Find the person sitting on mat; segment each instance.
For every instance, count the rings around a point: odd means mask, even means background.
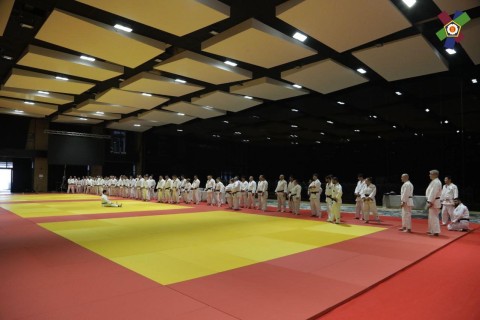
[[[101,201],[103,207],[122,207],[122,204],[114,203],[109,200],[107,194],[107,190],[103,190],[101,198],[102,203]]]
[[[451,222],[448,226],[448,230],[451,231],[468,231],[469,229],[469,211],[467,207],[463,204],[459,198],[455,198],[454,200],[454,204],[455,208],[453,212],[453,217]]]

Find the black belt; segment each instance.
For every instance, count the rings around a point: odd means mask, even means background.
[[[198,188],[194,188],[191,190],[196,190]]]
[[[407,197],[410,198],[414,198],[411,196]]]
[[[365,197],[369,197],[370,195],[369,194],[365,194]]]
[[[169,190],[171,188],[165,188],[165,190]]]
[[[440,197],[436,197],[438,198],[435,198],[435,200],[440,199]]]
[[[263,192],[256,192],[259,194],[263,194]]]
[[[215,190],[215,192],[220,192],[220,190]]]
[[[469,218],[462,218],[457,221],[469,221]]]
[[[277,191],[277,193],[286,193],[283,191]]]
[[[312,194],[317,194],[319,192],[309,192]]]
[[[205,189],[205,191],[208,191],[212,189],[213,188],[209,188]]]

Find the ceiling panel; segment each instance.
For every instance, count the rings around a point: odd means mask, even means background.
[[[34,90],[41,90],[49,92],[54,92],[74,94],[80,94],[92,88],[95,84],[71,79],[67,81],[55,79],[55,76],[13,68],[11,74],[5,84],[6,87]]]
[[[168,101],[169,98],[152,95],[152,96],[145,95],[141,93],[137,92],[127,91],[115,88],[111,88],[97,95],[95,101],[103,103],[121,105],[140,109],[144,109],[149,110]]]
[[[138,116],[133,116],[125,118],[124,118],[118,121],[119,123],[126,124],[139,124],[143,126],[155,127],[160,126],[166,125],[168,123],[161,122],[154,120],[146,120],[138,118]]]
[[[125,114],[130,113],[138,110],[139,109],[118,105],[114,105],[99,103],[95,101],[90,99],[83,102],[79,104],[76,108],[78,110],[84,112],[89,112],[87,111],[94,112],[114,113]]]
[[[448,0],[433,0],[437,6],[438,6],[441,11],[445,11],[450,14],[452,14],[456,11],[463,11],[479,6],[479,1],[477,0],[454,0],[456,1]]]
[[[449,70],[445,63],[437,53],[435,49],[424,39],[422,35],[418,35],[400,40],[387,43],[380,47],[376,46],[355,52],[352,54],[388,81],[392,81],[414,77],[445,71]]]
[[[139,125],[134,125],[137,123],[126,123],[112,122],[108,124],[107,123],[106,128],[116,130],[120,130],[138,132],[144,132],[152,128],[151,126]]]
[[[26,112],[22,110],[16,110],[8,108],[2,108],[0,105],[0,114],[10,115],[23,116],[35,118],[43,118],[46,116],[42,115],[33,113]]]
[[[58,107],[55,105],[41,103],[35,102],[36,103],[30,102],[27,104],[23,101],[19,100],[4,98],[0,98],[0,107],[15,110],[19,110],[23,111],[27,113],[35,114],[45,116],[49,115],[57,111]]]
[[[157,94],[171,96],[180,96],[204,89],[205,87],[193,84],[177,82],[173,79],[152,73],[146,72],[142,72],[124,81],[120,84],[120,88],[125,90]]]
[[[156,121],[158,122],[170,124],[181,124],[196,118],[186,115],[178,115],[177,112],[173,112],[160,110],[151,110],[146,112],[145,112],[138,115],[138,118],[142,120]]]
[[[15,1],[13,0],[3,0],[1,1],[0,2],[0,36],[3,36],[7,23]]]
[[[61,74],[71,75],[83,78],[91,79],[99,81],[103,81],[123,74],[124,68],[120,66],[98,61],[90,61],[84,60],[77,56],[43,48],[31,45],[27,49],[25,53],[17,63],[21,65],[44,70],[52,71]]]
[[[0,96],[2,96],[20,99],[32,101],[36,101],[41,102],[53,104],[60,105],[73,102],[74,98],[73,96],[56,93],[44,92],[40,92],[36,90],[29,90],[13,88],[1,86],[0,89]]]
[[[111,113],[107,113],[99,111],[94,112],[88,111],[83,111],[73,108],[63,112],[64,115],[82,117],[97,119],[104,120],[117,120],[121,118],[121,114]]]
[[[246,82],[239,85],[235,85],[230,87],[230,92],[232,93],[239,94],[266,99],[273,100],[278,100],[304,95],[309,93],[309,90],[295,88],[290,84],[270,78],[264,77]]]
[[[219,91],[214,91],[201,96],[192,98],[191,102],[195,104],[205,106],[210,106],[222,110],[233,112],[238,112],[252,107],[263,103],[263,101],[256,99],[247,99],[242,96],[231,94],[225,92]]]
[[[229,66],[223,62],[189,51],[185,51],[153,67],[158,70],[164,71],[210,83],[219,84],[245,80],[252,79],[252,74],[250,71],[237,67]]]
[[[480,46],[479,42],[480,36],[480,18],[472,20],[463,27],[462,27],[461,31],[464,36],[463,40],[460,43],[469,56],[476,65],[480,64]]]
[[[276,10],[277,17],[339,52],[345,51],[412,26],[390,0],[358,0],[354,1],[348,0],[292,0],[278,6]]]
[[[93,119],[89,118],[77,117],[62,115],[56,115],[52,120],[52,122],[63,123],[68,123],[87,124],[98,124],[103,122],[103,120]]]
[[[282,79],[298,84],[321,93],[326,94],[360,84],[368,81],[368,79],[364,77],[357,72],[338,63],[331,59],[326,59],[282,72],[281,75]]]
[[[253,19],[249,19],[203,42],[201,46],[202,50],[211,53],[267,68],[273,67],[313,55],[317,53],[317,51],[265,24]]]
[[[179,113],[183,113],[190,116],[199,118],[204,119],[221,116],[227,114],[223,111],[218,110],[211,108],[213,107],[201,106],[196,105],[183,101],[178,102],[163,108],[163,109]]]
[[[164,43],[145,37],[131,33],[119,31],[111,26],[79,16],[56,9],[55,8],[36,36],[37,39],[70,49],[88,55],[132,68],[134,68],[145,62],[154,58],[164,52],[166,47]]]
[[[178,36],[182,36],[230,17],[230,8],[219,1],[213,0],[202,0],[198,1],[194,0],[145,0],[141,2],[141,6],[137,1],[125,0],[108,1],[100,0],[76,0],[84,3],[132,20],[170,33]]]

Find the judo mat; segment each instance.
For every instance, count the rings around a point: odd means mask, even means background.
[[[109,217],[110,213],[99,214],[77,213],[79,203],[97,205],[94,201],[81,202],[71,196],[70,208],[57,206],[69,203],[38,200],[38,213],[30,207],[11,207],[11,202],[0,206],[0,319],[209,319],[306,319],[315,318],[358,296],[466,234],[442,230],[440,237],[430,237],[425,234],[427,227],[426,220],[413,220],[413,234],[398,232],[399,218],[385,217],[381,224],[367,226],[354,219],[351,214],[344,214],[340,225],[329,224],[310,217],[305,211],[301,217],[273,212],[261,213],[249,210],[237,212],[205,206],[173,206],[169,209],[162,204],[131,201],[132,205],[124,205],[124,217]],[[45,204],[55,207],[55,212],[41,212]],[[145,206],[152,206],[157,210],[145,211]]]

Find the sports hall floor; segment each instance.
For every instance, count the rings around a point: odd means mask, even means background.
[[[157,319],[194,320],[261,319],[480,319],[480,254],[480,232],[473,223],[469,233],[443,231],[439,238],[426,235],[427,220],[414,218],[413,234],[398,232],[399,217],[383,216],[382,223],[366,225],[354,219],[352,213],[343,213],[341,225],[330,224],[310,217],[307,210],[299,218],[287,213],[278,214],[274,207],[265,213],[249,210],[239,212],[206,206],[172,205],[121,199],[122,208],[103,208],[97,195],[33,194],[29,195],[0,195],[0,320],[9,319]]]

